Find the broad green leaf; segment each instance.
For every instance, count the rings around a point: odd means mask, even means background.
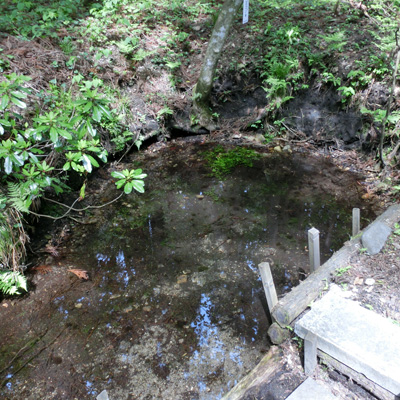
[[[21,154],[21,156],[24,162],[25,161],[29,158],[29,153],[27,151],[23,151]]]
[[[82,157],[82,163],[85,170],[90,173],[92,172],[92,165],[87,155],[83,154]]]
[[[107,108],[100,104],[98,104],[98,106],[102,112],[102,113],[106,115],[106,117],[110,120],[112,120],[112,116],[110,112]]]
[[[52,127],[51,126],[50,133],[50,138],[53,143],[57,143],[58,139],[58,133],[56,128]]]
[[[22,101],[15,97],[11,97],[11,102],[13,103],[20,108],[25,109],[26,107],[26,103]]]
[[[12,161],[10,157],[8,156],[7,156],[4,161],[4,167],[6,174],[10,174],[12,171]]]
[[[10,121],[6,119],[0,119],[0,124],[1,124],[8,127],[12,126],[12,125],[11,121]]]
[[[124,191],[126,194],[130,194],[132,192],[133,186],[133,182],[127,182],[124,187]]]
[[[143,179],[147,177],[147,174],[134,174],[134,177],[138,179]]]
[[[89,120],[88,122],[87,120],[86,124],[87,130],[89,134],[93,137],[97,136],[96,135],[96,130],[95,130]]]
[[[89,159],[92,165],[96,167],[99,167],[99,163],[97,161],[93,156],[89,155],[86,156],[89,158]]]
[[[72,135],[67,131],[62,129],[58,129],[58,133],[64,138],[68,140],[71,140],[72,139]]]
[[[102,114],[101,110],[97,107],[94,107],[93,110],[92,116],[95,121],[100,122],[101,120]]]
[[[124,179],[122,180],[120,180],[115,183],[118,190],[119,189],[126,183],[126,180]]]
[[[144,182],[140,180],[134,180],[131,182],[135,190],[139,192],[140,193],[144,193]]]
[[[97,155],[105,164],[107,161],[107,154],[108,154],[106,150],[104,149],[98,154]]]
[[[39,161],[36,155],[31,152],[28,152],[29,157],[36,163],[40,162]]]
[[[13,162],[18,165],[21,166],[24,164],[24,160],[22,156],[20,154],[14,153],[11,157]]]
[[[90,100],[89,102],[87,102],[81,111],[83,113],[85,113],[86,112],[92,108],[93,104]]]
[[[9,103],[9,99],[10,101],[8,94],[7,96],[6,94],[2,96],[0,104],[0,109],[4,110],[7,106]]]
[[[124,179],[125,178],[124,174],[120,173],[122,172],[116,171],[112,171],[111,174],[112,177],[116,178],[120,178]]]
[[[12,91],[11,94],[12,96],[20,99],[24,99],[27,98],[27,94],[22,92],[16,91]]]
[[[46,125],[41,125],[39,126],[34,129],[38,132],[42,132],[48,130],[48,126]]]

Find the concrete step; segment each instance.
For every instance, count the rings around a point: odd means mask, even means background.
[[[338,398],[338,397],[334,395],[324,386],[318,383],[311,378],[307,378],[286,400],[334,400]]]
[[[317,361],[317,350],[320,350],[383,388],[393,394],[393,399],[400,394],[400,326],[370,310],[365,309],[355,302],[344,298],[341,289],[334,285],[329,292],[320,300],[313,304],[311,310],[295,324],[295,332],[304,339],[305,363],[306,374],[311,374]]]

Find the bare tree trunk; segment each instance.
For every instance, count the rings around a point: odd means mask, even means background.
[[[396,58],[392,81],[392,86],[389,98],[387,104],[386,114],[382,122],[381,130],[380,135],[379,152],[379,156],[382,167],[386,167],[386,163],[384,159],[383,149],[385,134],[385,129],[386,125],[391,109],[395,87],[396,87],[397,74],[400,60],[400,49],[399,45],[396,49],[397,53]]]
[[[209,101],[216,69],[222,50],[235,16],[243,0],[225,0],[211,35],[199,78],[193,92],[193,106],[192,111],[198,120],[200,125],[212,131],[213,125],[212,116],[209,107]]]

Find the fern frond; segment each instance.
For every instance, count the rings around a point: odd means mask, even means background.
[[[32,200],[28,197],[29,193],[24,185],[20,183],[7,182],[8,188],[8,201],[9,205],[15,208],[20,212],[24,212],[28,213]]]
[[[17,295],[22,293],[20,290],[27,291],[27,279],[23,274],[18,271],[0,271],[0,291],[8,295]]]

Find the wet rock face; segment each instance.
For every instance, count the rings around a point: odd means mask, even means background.
[[[385,105],[387,101],[389,96],[389,92],[388,88],[379,83],[374,83],[371,88],[367,98],[368,104],[371,107],[381,107]]]
[[[312,136],[316,140],[331,140],[338,139],[343,141],[346,146],[359,140],[362,127],[362,120],[360,115],[351,111],[342,110],[343,106],[339,95],[334,90],[318,90],[314,88],[310,89],[299,95],[287,104],[283,111],[282,116],[287,124],[293,129],[305,133],[308,137]]]

